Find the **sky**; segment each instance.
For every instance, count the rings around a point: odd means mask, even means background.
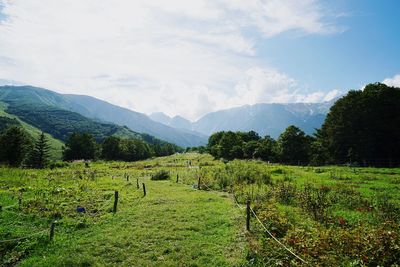
[[[196,120],[208,112],[243,105],[261,103],[320,102],[330,100],[352,89],[360,89],[370,82],[383,82],[389,85],[400,87],[400,1],[396,0],[301,0],[113,0],[0,0],[0,84],[27,84],[65,93],[90,95],[127,108],[144,113],[163,112],[171,116],[180,115],[191,120]]]

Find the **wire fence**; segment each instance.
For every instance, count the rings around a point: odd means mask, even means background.
[[[254,210],[249,206],[247,207],[251,210],[250,211],[256,219],[257,221],[270,237],[282,247],[292,255],[296,258],[302,262],[306,264],[307,262],[302,258],[296,254],[289,248],[275,237],[267,228],[262,222],[256,214]],[[246,207],[240,205],[240,204],[237,199],[236,195],[233,191],[232,193],[234,201],[234,202],[239,209],[242,210],[246,209]],[[213,190],[209,187],[204,182],[200,183],[205,186],[208,190],[212,191]]]
[[[246,208],[249,208],[251,213],[257,221],[269,236],[278,244],[293,256],[297,259],[306,264],[306,261],[295,253],[287,246],[284,244],[273,235],[262,222],[257,215],[253,209],[249,206]],[[0,243],[15,242],[28,239],[42,234],[50,230],[42,230],[37,232],[36,232],[29,235],[12,239],[0,240]],[[111,204],[112,197],[111,199],[106,200],[102,206],[94,213],[90,214],[90,216],[96,216],[106,208],[106,207]],[[233,199],[237,207],[241,210],[247,209],[239,203],[235,192],[232,192]],[[203,186],[208,190],[215,191],[207,185],[204,181],[199,181],[199,190]],[[4,206],[4,211],[11,212],[19,215],[21,214],[12,211],[6,210],[8,209],[18,205],[19,204],[15,204],[5,207]],[[26,215],[25,213],[21,215]]]
[[[25,236],[7,239],[0,240],[0,244],[16,242],[25,240],[39,236],[45,233],[49,233],[50,239],[51,240],[52,240],[54,233],[54,226],[56,222],[57,221],[53,221],[53,222],[48,230],[40,230],[31,234]],[[21,211],[23,210],[18,210],[19,212],[16,211],[12,208],[20,207],[20,203],[16,203],[11,205],[3,207],[2,208],[0,212],[3,213],[7,213],[12,214],[16,216],[21,216],[28,217],[35,216],[38,215],[34,213],[30,213],[26,214]],[[96,216],[107,208],[107,206],[110,206],[113,199],[112,197],[106,200],[105,200],[103,204],[103,205],[98,208],[92,208],[97,210],[93,213],[88,213],[90,217],[94,217]],[[69,205],[73,205],[71,204],[76,202],[74,201],[68,203]],[[111,192],[111,190],[105,190],[107,191],[102,191],[105,192]],[[137,200],[141,198],[135,197],[134,200]],[[104,201],[100,200],[98,201],[94,201],[97,202],[102,202]],[[26,200],[24,201],[28,201],[32,199],[30,199]],[[86,211],[83,212],[86,213]],[[136,192],[135,195],[136,197]]]
[[[262,222],[256,214],[254,210],[249,205],[248,207],[253,215],[261,226],[271,238],[287,251],[292,255],[299,260],[304,263],[308,263],[305,260],[296,254],[289,248],[284,244],[277,239],[267,228]],[[234,201],[238,208],[242,210],[246,209],[246,207],[240,205],[238,201],[237,200],[236,194],[234,192],[232,193]]]
[[[304,263],[308,263],[307,262],[296,254],[290,249],[276,238],[265,226],[258,217],[252,208],[250,206],[250,210],[254,216],[263,228],[274,241],[275,241],[286,250],[291,254]]]
[[[48,230],[43,230],[38,232],[37,232],[26,236],[17,238],[4,240],[0,240],[0,243],[2,243],[15,242],[31,238],[32,237],[42,234],[46,232],[48,232]]]

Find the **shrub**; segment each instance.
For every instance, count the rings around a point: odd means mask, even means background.
[[[49,166],[50,169],[61,168],[68,167],[69,165],[69,163],[68,162],[58,161],[54,161],[50,163]]]
[[[164,170],[161,170],[157,172],[151,176],[151,180],[168,180],[170,177],[170,173],[168,171]]]
[[[236,160],[229,162],[226,166],[226,171],[229,176],[233,178],[235,183],[242,184],[259,184],[257,185],[266,184],[271,184],[271,173],[262,165],[258,164],[254,162],[244,162]]]
[[[296,187],[293,183],[282,180],[277,181],[276,190],[276,197],[279,201],[280,203],[290,205],[288,204],[293,204],[294,201],[296,197],[297,192],[297,188]]]
[[[218,168],[214,173],[214,177],[220,189],[225,189],[229,186],[232,185],[232,180],[224,169],[226,168]]]
[[[329,228],[313,228],[311,232],[307,232],[302,229],[297,229],[293,228],[288,231],[285,237],[286,243],[296,251],[307,255],[306,259],[310,265],[318,265],[323,263],[323,266],[396,266],[400,259],[400,248],[398,245],[400,241],[400,236],[398,230],[399,225],[391,222],[387,222],[374,229],[367,225],[362,225],[349,229],[333,227]]]
[[[314,220],[327,223],[329,218],[329,209],[333,204],[333,199],[331,193],[330,195],[331,188],[326,186],[315,187],[309,184],[306,184],[303,191],[299,195],[300,203],[303,209],[308,212],[313,216]]]
[[[257,205],[254,207],[255,211],[262,222],[272,233],[276,237],[281,238],[285,236],[288,230],[292,229],[294,227],[284,212],[278,210],[276,203],[269,203],[266,205]]]

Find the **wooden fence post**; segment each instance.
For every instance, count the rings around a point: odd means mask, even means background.
[[[250,200],[247,200],[246,205],[246,230],[249,231],[250,231]]]
[[[118,199],[119,195],[118,191],[115,191],[114,196],[114,201],[113,212],[116,213],[117,211]]]
[[[139,181],[137,177],[137,189],[141,188],[139,186]]]
[[[56,221],[52,221],[51,225],[50,226],[50,230],[49,237],[50,241],[53,241],[54,237],[55,229],[55,225]]]
[[[129,175],[127,173],[126,177],[126,181],[129,181]]]
[[[199,175],[198,178],[198,190],[201,190],[201,179]]]
[[[18,207],[20,211],[22,207],[22,193],[19,194],[18,203]]]
[[[142,183],[144,196],[146,196],[146,190],[145,185],[146,184]]]
[[[180,182],[179,181],[179,174],[177,174],[176,179],[176,183]]]

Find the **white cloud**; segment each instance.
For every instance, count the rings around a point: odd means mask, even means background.
[[[398,87],[400,88],[400,74],[398,74],[391,78],[388,78],[384,79],[383,83],[389,86]]]
[[[256,101],[263,102],[315,101],[324,97],[322,93],[303,94],[298,88],[297,82],[283,74],[266,66],[257,59],[256,42],[282,33],[293,32],[304,34],[327,34],[338,30],[325,21],[324,11],[317,0],[296,1],[292,0],[169,0],[116,0],[111,2],[104,0],[0,0],[4,7],[2,12],[7,18],[0,22],[0,78],[44,87],[62,92],[88,94],[139,111],[149,113],[161,110],[172,115],[179,114],[193,119],[209,111],[234,105],[249,104]]]
[[[239,83],[236,87],[236,95],[229,100],[232,105],[239,105],[245,103],[249,104],[264,103],[283,103],[304,102],[308,103],[317,102],[328,101],[336,97],[342,93],[338,90],[334,90],[327,92],[318,91],[309,93],[304,89],[299,86],[297,81],[289,77],[285,74],[273,69],[257,68],[252,68],[247,71],[245,80]]]
[[[323,8],[317,0],[304,0],[300,1],[296,0],[269,0],[265,1],[257,0],[248,0],[244,1],[240,0],[224,0],[225,4],[230,8],[246,14],[243,19],[247,23],[256,26],[265,36],[269,37],[288,31],[299,30],[305,33],[310,33],[327,34],[336,32],[341,30],[336,27],[324,21],[324,15]]]

